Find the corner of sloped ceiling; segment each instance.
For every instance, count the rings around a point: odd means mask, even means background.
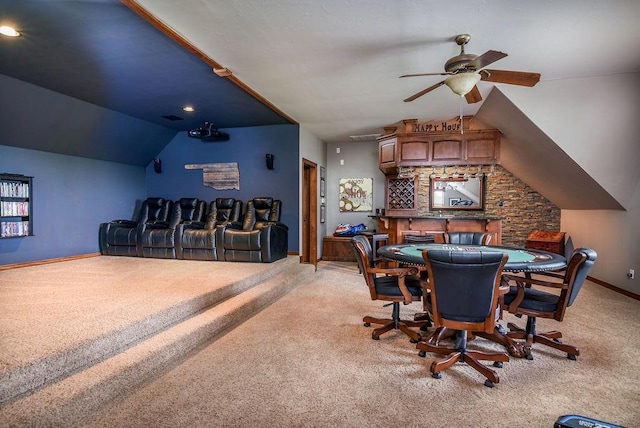
[[[573,159],[550,138],[501,91],[495,86],[475,116],[480,120],[502,131],[500,163],[509,171],[561,209],[585,210],[606,209],[624,209],[623,205],[610,194]]]
[[[0,99],[0,144],[9,146],[140,166],[146,166],[174,137],[177,131],[147,122],[64,95],[0,74],[0,91],[3,95]]]

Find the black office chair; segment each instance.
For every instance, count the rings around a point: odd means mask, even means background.
[[[472,245],[489,245],[491,238],[491,234],[482,232],[446,232],[444,236],[445,243],[449,244]]]
[[[493,361],[495,367],[502,367],[502,363],[510,360],[506,353],[471,350],[467,348],[468,331],[480,331],[492,333],[496,322],[502,270],[507,262],[508,255],[495,252],[430,250],[423,250],[423,258],[427,267],[428,279],[423,286],[429,288],[430,292],[428,299],[432,317],[436,330],[432,335],[438,335],[442,328],[456,330],[455,347],[445,346],[427,339],[416,344],[420,356],[425,356],[429,352],[448,356],[443,359],[434,361],[429,368],[434,378],[440,378],[442,370],[446,369],[458,361],[466,363],[486,377],[485,386],[492,387],[500,380],[495,371],[480,363],[479,360]]]
[[[510,291],[502,297],[505,310],[519,317],[527,315],[527,328],[523,329],[513,323],[506,324],[510,331],[507,336],[516,339],[526,339],[524,349],[527,359],[533,360],[531,351],[533,342],[543,344],[567,353],[567,358],[575,360],[580,351],[574,346],[561,343],[562,332],[556,331],[541,333],[536,332],[536,317],[548,318],[562,321],[566,312],[566,308],[572,305],[597,257],[597,253],[593,250],[588,248],[577,248],[573,253],[569,260],[567,268],[563,273],[545,272],[536,272],[536,278],[532,278],[510,275],[504,277],[517,285],[510,286]],[[560,290],[560,294],[550,292],[552,289]]]
[[[401,320],[399,315],[400,303],[408,304],[422,299],[423,291],[419,279],[416,275],[419,271],[414,267],[386,268],[376,267],[370,242],[365,236],[356,235],[351,240],[357,262],[370,292],[371,299],[393,302],[392,318],[388,319],[381,319],[368,316],[363,317],[363,324],[368,327],[372,324],[379,324],[383,326],[373,330],[371,339],[378,340],[380,335],[393,329],[403,331],[414,343],[420,340],[420,333],[411,329],[417,327],[422,329],[431,325],[430,321],[419,321]]]

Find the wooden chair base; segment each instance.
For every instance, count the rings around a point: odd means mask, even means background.
[[[502,362],[509,362],[509,356],[503,353],[495,352],[488,352],[476,350],[470,350],[466,348],[466,331],[463,338],[458,335],[456,347],[448,347],[435,344],[443,338],[443,334],[450,336],[451,329],[446,332],[442,329],[438,329],[427,340],[419,342],[416,346],[421,357],[426,356],[426,352],[447,356],[443,359],[435,361],[430,365],[430,370],[434,378],[441,378],[440,372],[448,368],[458,361],[466,363],[480,373],[486,378],[485,385],[492,388],[496,383],[499,383],[499,377],[495,371],[480,362],[481,361],[494,361],[493,365],[498,368],[502,367]]]
[[[531,332],[521,328],[513,323],[508,323],[507,326],[510,331],[506,335],[512,339],[524,339],[525,342],[522,348],[526,359],[531,360],[533,359],[532,350],[533,343],[538,343],[567,353],[567,358],[573,360],[579,355],[579,351],[577,347],[562,343],[562,333],[558,331],[553,331],[542,333]]]
[[[428,321],[393,320],[395,319],[383,319],[366,316],[363,319],[364,325],[368,327],[372,324],[380,324],[383,326],[373,330],[372,335],[372,339],[377,340],[379,339],[380,335],[392,330],[399,330],[408,336],[413,343],[416,343],[421,340],[421,336],[419,332],[411,329],[412,328],[417,328],[421,329],[427,325]]]

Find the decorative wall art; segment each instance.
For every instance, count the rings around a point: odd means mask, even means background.
[[[339,212],[360,212],[373,211],[373,178],[341,178],[339,181]]]
[[[228,190],[232,189],[239,190],[239,174],[238,165],[235,161],[231,163],[221,163],[199,164],[186,164],[185,169],[203,169],[203,184],[206,186],[211,187],[217,190]]]

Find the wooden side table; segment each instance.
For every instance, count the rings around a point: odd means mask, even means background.
[[[564,256],[565,254],[565,232],[534,231],[529,234],[527,238],[526,248],[536,249],[555,253]]]
[[[323,243],[322,260],[327,261],[349,261],[356,262],[354,251],[350,241],[351,241],[351,237],[343,237],[325,236],[323,239]]]

